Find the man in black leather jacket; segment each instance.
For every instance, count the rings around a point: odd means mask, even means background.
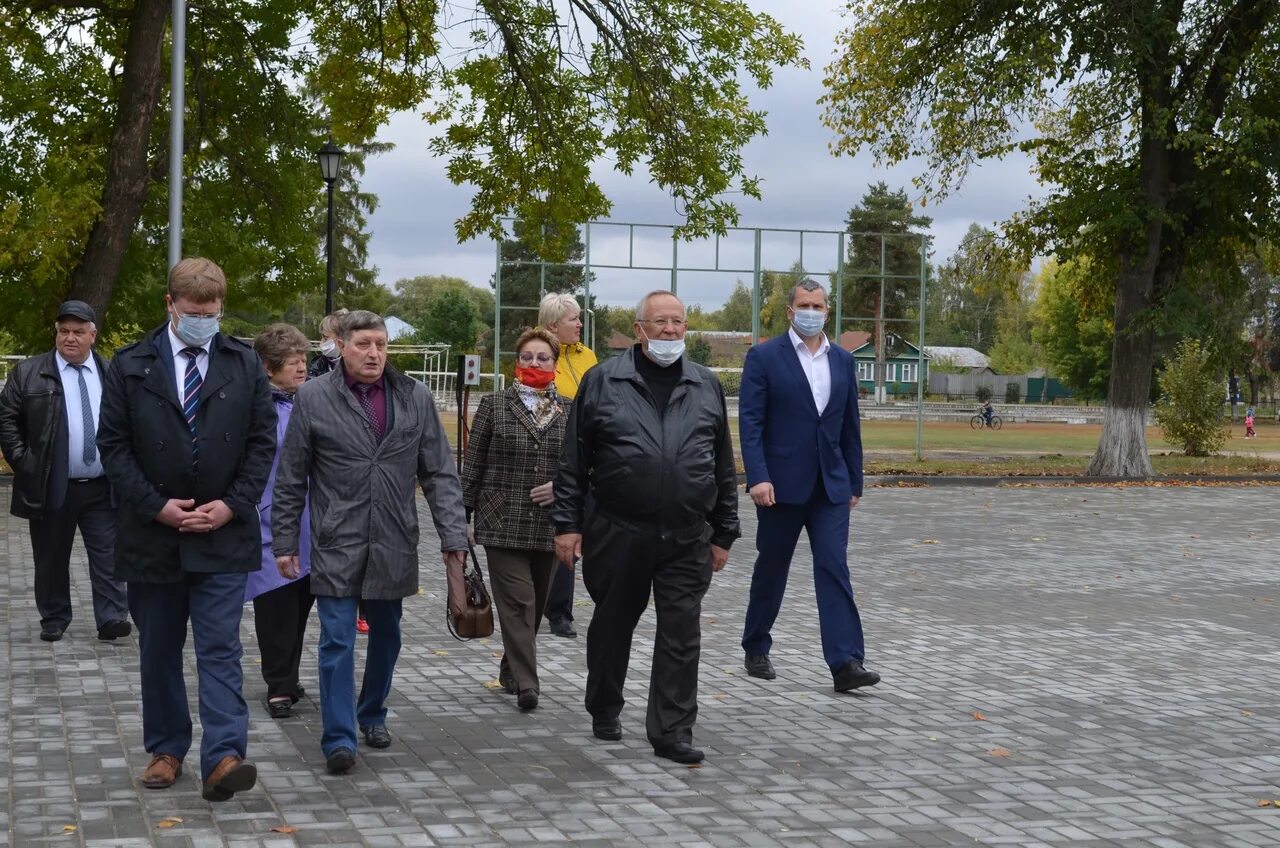
[[[114,579],[116,523],[111,490],[96,445],[99,411],[108,364],[92,349],[97,337],[96,315],[89,305],[79,300],[62,303],[55,324],[54,349],[15,365],[0,395],[0,448],[14,473],[10,513],[29,520],[34,566],[35,602],[41,618],[41,640],[58,642],[73,619],[69,563],[76,531],[80,532],[87,556],[99,640],[111,641],[131,634],[125,583]]]
[[[684,356],[685,309],[670,291],[646,294],[637,307],[634,329],[640,344],[586,373],[570,414],[551,512],[559,560],[571,566],[580,555],[584,557],[583,581],[596,606],[588,632],[586,705],[598,739],[619,740],[623,692],[633,632],[653,593],[658,620],[646,728],[656,755],[685,764],[701,762],[704,752],[692,747],[692,728],[696,719],[701,605],[713,572],[724,568],[730,546],[739,535],[737,477],[723,391],[714,373]]]

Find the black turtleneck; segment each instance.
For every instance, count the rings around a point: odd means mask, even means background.
[[[637,371],[653,396],[656,408],[660,415],[664,414],[671,395],[683,372],[681,360],[664,367],[652,361],[644,352],[641,345],[637,343],[633,348],[635,365]]]

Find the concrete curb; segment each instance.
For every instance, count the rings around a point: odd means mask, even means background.
[[[865,481],[866,487],[888,487],[910,485],[945,487],[995,487],[1011,485],[1033,485],[1058,486],[1179,483],[1192,484],[1238,484],[1257,483],[1280,484],[1280,475],[1181,475],[1159,476],[1148,479],[1115,477],[1056,476],[987,476],[923,475],[894,475],[866,476]]]

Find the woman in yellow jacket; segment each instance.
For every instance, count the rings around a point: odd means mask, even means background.
[[[560,355],[557,361],[555,382],[557,395],[570,404],[578,391],[580,382],[586,371],[598,363],[594,352],[580,341],[582,329],[581,308],[572,294],[550,293],[544,296],[540,304],[538,324],[556,336],[560,344]],[[551,631],[556,636],[573,638],[577,636],[573,623],[574,572],[560,563],[556,569],[544,611]]]

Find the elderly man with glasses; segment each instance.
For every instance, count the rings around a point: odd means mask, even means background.
[[[568,565],[582,555],[584,584],[596,606],[588,631],[586,704],[597,739],[620,740],[623,691],[634,630],[653,593],[658,621],[645,728],[656,755],[685,765],[700,762],[705,754],[692,746],[692,729],[696,719],[701,605],[713,573],[726,565],[730,545],[740,534],[737,512],[737,479],[723,390],[712,372],[684,356],[685,308],[671,292],[655,291],[639,301],[634,328],[639,344],[586,373],[571,411],[554,492],[553,518],[557,558]]]

